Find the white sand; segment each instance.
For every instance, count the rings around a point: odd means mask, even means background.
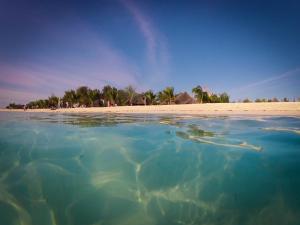
[[[145,114],[171,114],[194,115],[253,115],[296,116],[300,116],[300,102],[273,102],[271,103],[226,103],[204,104],[197,104],[175,105],[164,105],[142,106],[129,106],[107,107],[78,108],[65,109],[65,108],[55,110],[45,109],[32,109],[25,111],[26,113],[31,112],[64,113],[128,113],[132,114],[136,113]],[[22,110],[14,110],[0,109],[0,111],[16,111],[25,112]]]

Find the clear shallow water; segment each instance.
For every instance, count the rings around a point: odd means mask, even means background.
[[[68,115],[13,113],[0,113],[0,225],[95,225],[186,224],[229,224],[233,225],[252,224],[300,224],[300,119],[279,117],[274,118],[254,117],[250,118],[234,117],[199,117],[151,116]]]

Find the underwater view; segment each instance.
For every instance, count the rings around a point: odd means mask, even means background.
[[[226,224],[235,225],[300,224],[300,119],[295,117],[218,117],[146,115],[135,115],[28,113],[9,113],[1,112],[0,117],[0,225],[157,225],[194,224],[217,225]]]

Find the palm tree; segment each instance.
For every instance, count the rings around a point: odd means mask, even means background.
[[[206,92],[203,92],[203,97],[202,102],[205,103],[210,103],[211,102],[210,98],[210,94],[209,96],[208,92],[204,91]]]
[[[104,101],[108,102],[107,103],[107,106],[110,106],[111,102],[110,103],[112,96],[111,98],[112,93],[111,95],[112,91],[112,87],[109,85],[107,85],[103,87],[102,91],[104,99]]]
[[[119,90],[118,91],[117,103],[116,101],[117,105],[123,106],[127,105],[128,99],[128,95],[126,91],[121,89]]]
[[[67,105],[69,107],[73,107],[73,105],[77,103],[77,98],[75,90],[71,90],[73,89],[66,91],[65,92],[65,93],[63,97],[63,101],[64,105]]]
[[[210,102],[213,103],[220,103],[221,101],[220,97],[216,94],[212,94],[210,97]]]
[[[78,98],[79,103],[82,107],[83,105],[86,106],[91,106],[92,104],[92,99],[91,99],[89,94],[90,90],[87,86],[83,86],[79,87],[76,91],[76,95]]]
[[[203,90],[201,86],[200,85],[196,86],[196,87],[192,89],[192,93],[193,92],[195,97],[199,103],[203,103]]]
[[[166,97],[166,99],[168,103],[169,104],[170,104],[174,101],[175,97],[174,92],[174,88],[172,87],[167,87],[166,89],[165,87],[164,93]]]
[[[107,106],[113,105],[117,102],[118,98],[118,92],[117,88],[113,87],[109,86],[111,85],[107,85],[105,86],[104,86],[102,91],[104,98],[104,99],[107,103]]]
[[[220,94],[219,99],[220,97],[220,102],[223,103],[229,103],[229,95],[225,92],[224,92]]]
[[[144,97],[146,98],[146,103],[150,104],[148,105],[153,105],[155,102],[156,96],[153,92],[152,90],[148,90],[148,91],[144,93]]]
[[[90,98],[92,102],[92,106],[94,106],[98,104],[100,100],[101,94],[100,90],[96,89],[91,90],[90,88],[88,92],[89,98]]]
[[[84,105],[88,107],[93,106],[102,106],[106,104],[108,106],[117,104],[118,105],[148,105],[146,104],[152,105],[157,103],[162,104],[172,104],[175,99],[174,87],[167,87],[163,90],[159,92],[155,95],[151,89],[141,94],[137,93],[133,87],[129,86],[122,90],[123,89],[118,90],[117,88],[107,85],[103,87],[102,92],[97,89],[91,89],[86,86],[82,86],[75,90],[69,90],[65,91],[62,101],[64,106],[69,106],[71,107],[75,104]],[[221,102],[225,103],[229,102],[229,95],[225,92],[220,94],[220,95],[203,91],[202,87],[199,85],[192,89],[192,90],[199,103],[216,103]],[[57,107],[60,103],[60,99],[53,95],[46,99],[42,99],[30,102],[27,104],[28,108],[42,108]],[[257,99],[256,102],[262,102],[271,101],[266,99]],[[15,104],[12,104],[8,106],[8,108],[19,107]],[[289,101],[286,97],[283,101]],[[277,99],[273,99],[272,101],[278,101]]]
[[[117,103],[118,97],[118,89],[114,87],[112,89],[111,96],[111,100],[114,105]]]
[[[46,100],[41,99],[36,101],[36,106],[37,104],[38,108],[48,108],[49,106],[49,102]]]
[[[162,92],[160,95],[162,95],[161,98],[169,104],[171,104],[174,100],[175,96],[174,95],[174,88],[172,87],[166,87]]]
[[[59,98],[56,96],[52,94],[48,99],[49,103],[49,107],[57,107],[58,106]],[[37,102],[35,102],[35,105],[37,105]]]
[[[136,93],[134,88],[130,85],[129,86],[125,88],[125,92],[127,93],[128,97],[128,103],[131,107],[133,104],[133,98],[135,97]]]
[[[163,104],[165,101],[165,96],[163,92],[164,91],[159,91],[156,97],[157,97],[158,102],[161,104]]]

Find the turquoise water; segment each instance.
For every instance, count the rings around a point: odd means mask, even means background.
[[[101,225],[204,224],[211,225],[226,224],[235,225],[300,224],[300,119],[281,117],[200,117],[104,115],[72,115],[16,113],[0,113],[0,225]]]

